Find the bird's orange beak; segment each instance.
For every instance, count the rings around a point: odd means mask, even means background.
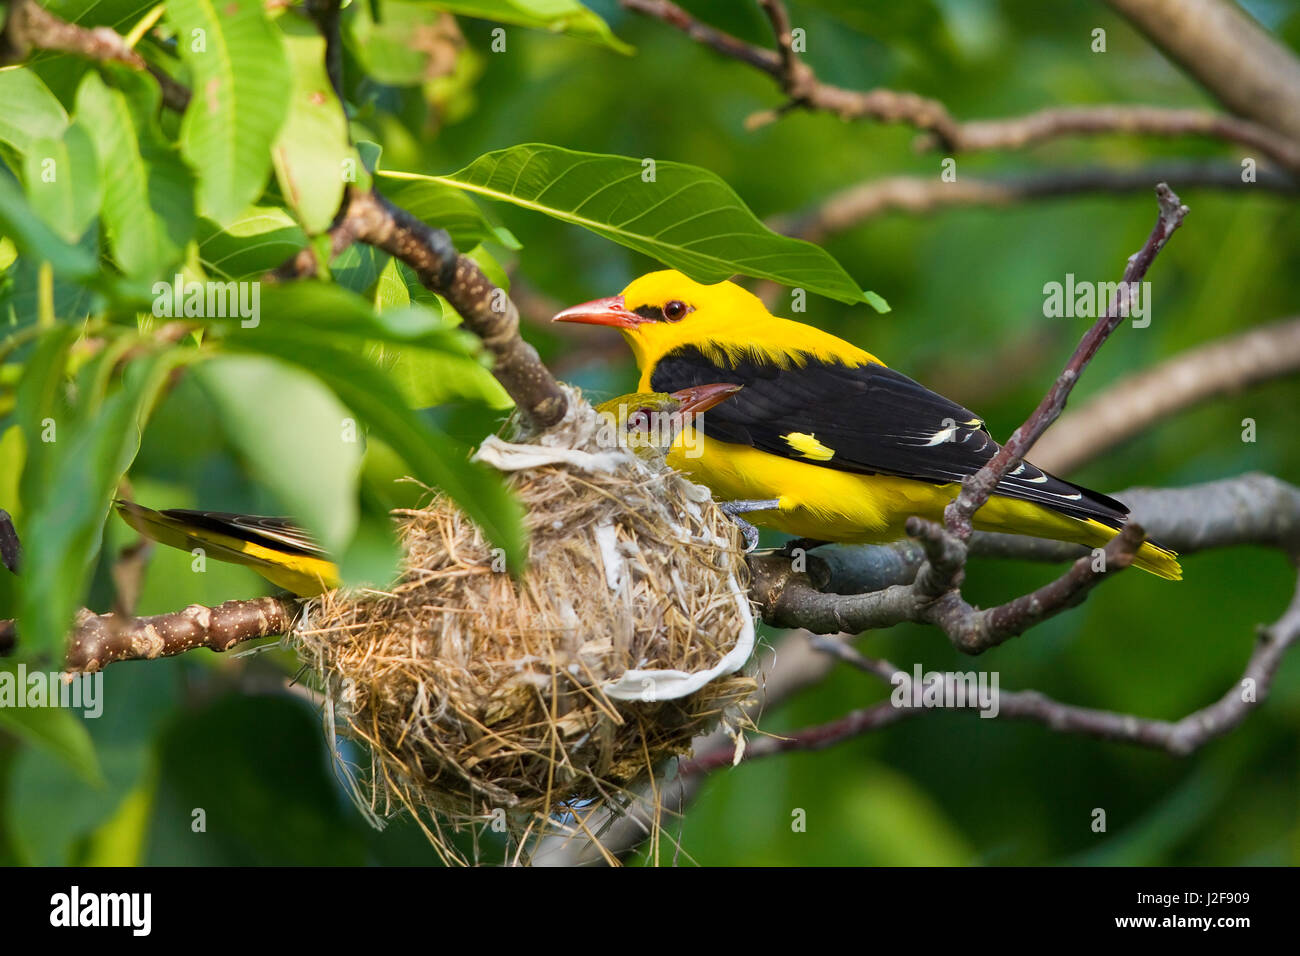
[[[650,320],[627,309],[622,295],[615,295],[570,307],[556,314],[551,321],[558,322],[570,322],[609,326],[625,329],[631,329]]]
[[[741,390],[743,386],[731,383],[716,383],[691,387],[672,393],[672,397],[681,403],[680,411],[682,415],[701,413],[716,406]]]

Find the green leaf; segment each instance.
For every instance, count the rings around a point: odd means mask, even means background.
[[[23,367],[23,374],[17,386],[16,407],[16,421],[23,431],[26,454],[20,485],[20,497],[26,510],[42,495],[50,480],[49,439],[57,440],[58,422],[65,418],[67,381],[66,368],[70,348],[78,332],[72,325],[58,324],[42,335]]]
[[[78,90],[75,113],[78,124],[85,124],[94,140],[103,184],[103,220],[115,261],[130,276],[159,276],[180,260],[195,224],[193,175],[163,136],[156,120],[161,93],[153,79],[122,68],[111,71],[120,89],[109,88],[95,71],[87,74]]]
[[[25,155],[24,174],[26,191],[32,207],[65,241],[76,242],[100,212],[101,193],[99,170],[94,143],[85,128],[76,122],[66,128],[60,138],[43,137],[32,140]]]
[[[194,95],[182,119],[180,140],[183,155],[198,174],[199,210],[220,224],[229,223],[262,193],[271,165],[270,152],[289,110],[290,86],[284,81],[290,67],[280,35],[267,19],[261,0],[170,0],[166,17],[179,34],[179,54],[192,71]]]
[[[103,778],[94,745],[84,723],[71,711],[56,707],[23,708],[13,707],[0,707],[0,724],[20,738],[45,750],[61,760],[85,782],[97,786],[102,784]],[[17,679],[18,664],[11,661],[0,661],[0,672],[10,672]]]
[[[409,408],[426,408],[457,399],[479,400],[493,409],[501,410],[513,408],[514,402],[490,371],[481,349],[473,349],[471,354],[454,354],[444,349],[429,349],[407,344],[396,348],[373,342],[367,354],[381,367],[403,395]],[[418,328],[422,316],[435,314],[423,303],[413,304],[402,264],[391,258],[376,284],[375,303],[383,321],[391,328]]]
[[[4,169],[0,166],[0,230],[13,240],[22,252],[38,261],[48,261],[59,276],[75,281],[92,282],[98,278],[98,258],[86,249],[63,240],[39,217],[26,201],[18,185]]]
[[[8,143],[21,153],[25,152],[32,141],[45,138],[59,138],[68,124],[68,117],[62,105],[38,76],[25,67],[0,69],[0,102],[5,106],[0,112],[0,142]]]
[[[210,396],[225,434],[247,461],[252,476],[273,492],[286,514],[309,529],[332,555],[342,554],[357,524],[357,486],[362,454],[360,433],[350,414],[319,380],[295,367],[260,356],[216,357],[194,368],[196,379]]]
[[[399,390],[410,407],[425,408],[463,399],[480,401],[494,409],[503,410],[514,407],[513,401],[485,364],[472,358],[450,354],[444,351],[408,346],[399,349],[379,348],[372,356],[385,369],[387,376]]]
[[[702,282],[718,282],[738,273],[806,289],[846,303],[869,302],[880,312],[889,309],[881,297],[863,291],[830,254],[808,242],[779,235],[760,222],[727,184],[707,169],[661,160],[652,168],[637,158],[574,151],[544,144],[528,144],[486,154],[458,172],[443,177],[381,171],[380,176],[393,181],[442,183],[542,213],[582,227],[654,258]]]
[[[290,64],[291,87],[289,115],[273,148],[273,162],[281,191],[308,233],[319,233],[328,228],[341,203],[346,183],[347,161],[352,160],[352,173],[356,173],[357,155],[349,143],[347,120],[325,70],[325,41],[313,25],[290,16],[282,16],[278,20]]]
[[[410,294],[398,260],[390,259],[384,268],[376,284],[375,295],[375,307],[381,313],[389,308],[410,306],[411,302]]]
[[[244,214],[223,228],[208,220],[200,220],[198,226],[198,248],[201,265],[210,274],[234,280],[258,278],[281,264],[309,243],[300,225],[281,208],[253,206],[246,210]]]
[[[45,479],[31,495],[25,474],[23,488],[25,509],[24,565],[18,604],[18,629],[30,646],[59,658],[68,627],[83,596],[113,494],[138,450],[143,425],[166,378],[179,359],[179,353],[173,352],[131,363],[122,386],[96,407],[77,407],[55,423],[54,441],[42,443],[39,436],[28,442],[28,469],[36,468]],[[86,373],[99,371],[92,362]]]
[[[333,346],[314,331],[277,321],[274,326],[265,322],[260,329],[234,329],[226,342],[234,347],[270,355],[305,368],[329,385],[339,397],[369,428],[407,461],[414,478],[443,490],[481,527],[490,540],[504,549],[512,569],[522,567],[526,552],[521,508],[507,490],[498,473],[468,460],[468,448],[438,430],[406,406],[403,396],[380,369],[350,349]]]
[[[634,53],[633,48],[614,36],[607,23],[598,15],[576,0],[429,0],[430,5],[454,14],[571,35],[586,40],[598,43],[624,54]]]

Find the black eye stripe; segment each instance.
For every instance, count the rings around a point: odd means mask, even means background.
[[[663,308],[651,305],[642,305],[632,311],[643,318],[654,321],[664,321],[665,319]]]

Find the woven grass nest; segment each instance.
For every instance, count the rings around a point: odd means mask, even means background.
[[[526,510],[531,547],[527,571],[518,579],[503,571],[483,533],[444,497],[433,497],[425,508],[395,513],[405,550],[404,571],[389,591],[332,592],[309,604],[291,640],[320,678],[334,726],[368,746],[371,765],[356,778],[360,802],[378,817],[408,809],[448,861],[467,862],[449,831],[490,824],[519,841],[575,825],[575,819],[600,807],[618,805],[722,720],[734,734],[756,682],[742,672],[756,641],[739,533],[704,490],[657,461],[637,457],[618,444],[613,426],[573,392],[565,421],[538,436],[515,424],[510,443],[490,436],[477,456],[502,471]]]

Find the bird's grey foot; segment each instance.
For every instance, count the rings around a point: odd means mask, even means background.
[[[774,510],[779,507],[779,499],[768,499],[764,500],[739,500],[723,502],[719,504],[720,509],[736,523],[740,530],[745,543],[745,553],[752,552],[757,547],[759,540],[759,532],[755,526],[740,516],[743,514],[758,511]]]

